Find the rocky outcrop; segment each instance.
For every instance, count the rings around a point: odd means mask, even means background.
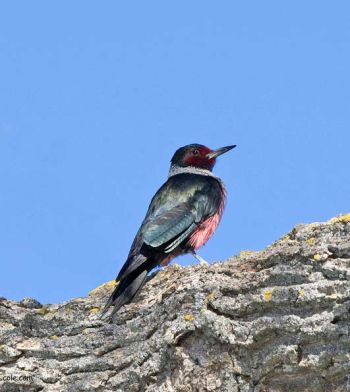
[[[201,265],[184,268],[173,266],[158,272],[150,279],[135,302],[121,309],[113,324],[96,317],[113,287],[112,281],[94,290],[85,298],[78,298],[58,305],[42,305],[31,298],[17,302],[0,299],[0,391],[148,391],[339,391],[350,391],[350,215],[344,215],[328,222],[297,226],[287,235],[262,251],[258,252],[245,251],[223,263],[216,263],[206,267]]]

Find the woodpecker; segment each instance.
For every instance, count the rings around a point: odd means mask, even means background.
[[[148,273],[157,266],[165,266],[178,255],[191,253],[201,261],[202,259],[196,254],[196,250],[203,246],[215,231],[220,221],[225,203],[226,193],[223,181],[212,173],[217,157],[237,146],[232,145],[213,150],[201,144],[190,144],[178,149],[172,157],[168,178],[153,197],[145,217],[136,235],[127,258],[116,279],[118,284],[105,305],[102,315],[106,313],[110,306],[114,306],[110,318],[125,304],[130,303],[145,283]]]

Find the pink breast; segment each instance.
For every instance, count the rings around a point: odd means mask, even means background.
[[[223,194],[222,201],[216,213],[202,222],[200,224],[195,231],[194,231],[189,239],[188,243],[192,248],[196,250],[204,245],[214,233],[221,219],[224,207],[225,198],[225,194]]]

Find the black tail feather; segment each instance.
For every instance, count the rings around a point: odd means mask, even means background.
[[[123,305],[128,303],[132,300],[142,287],[146,281],[147,275],[147,270],[142,270],[132,274],[123,279],[119,283],[109,298],[101,314],[101,318],[106,314],[110,306],[115,306],[108,318],[112,318],[116,313]]]

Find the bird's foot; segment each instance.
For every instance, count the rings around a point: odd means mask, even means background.
[[[209,266],[209,263],[204,259],[200,256],[194,252],[192,252],[193,256],[198,260],[200,265],[205,266]]]

